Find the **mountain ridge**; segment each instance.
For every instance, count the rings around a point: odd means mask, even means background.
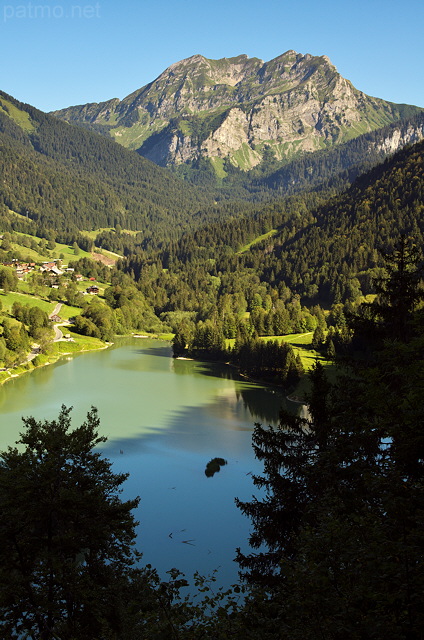
[[[246,171],[262,162],[266,149],[270,148],[278,160],[284,162],[303,153],[331,147],[423,110],[419,107],[393,103],[369,96],[355,88],[350,81],[342,77],[327,56],[314,56],[289,50],[267,62],[242,54],[232,58],[210,59],[198,54],[172,64],[150,83],[131,93],[122,100],[115,98],[104,102],[68,107],[51,113],[57,117],[76,124],[94,127],[161,166],[169,166],[195,162],[202,158],[208,158],[218,173],[225,173],[224,161],[228,160],[236,167]]]

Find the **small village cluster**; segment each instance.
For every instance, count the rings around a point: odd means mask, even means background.
[[[33,272],[39,271],[41,273],[45,273],[51,276],[51,282],[50,286],[53,288],[59,288],[57,278],[63,275],[68,275],[76,282],[82,282],[85,280],[92,282],[96,281],[94,277],[86,278],[81,274],[75,274],[73,268],[69,267],[61,268],[61,260],[54,260],[49,262],[45,261],[38,265],[34,262],[22,262],[14,258],[12,261],[2,262],[1,266],[12,268],[15,272],[19,280],[24,280],[27,275]],[[83,294],[99,295],[99,287],[95,285],[88,286]],[[68,284],[66,281],[61,284],[66,288]]]

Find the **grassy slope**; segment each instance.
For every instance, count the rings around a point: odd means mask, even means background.
[[[3,111],[19,125],[24,131],[28,133],[32,133],[36,128],[30,117],[28,113],[18,108],[10,101],[3,97],[0,100],[0,109]]]
[[[72,246],[64,245],[66,244],[56,243],[55,249],[44,252],[38,251],[28,248],[21,244],[11,243],[12,250],[19,252],[22,256],[30,258],[34,262],[38,262],[49,261],[60,258],[60,255],[63,255],[63,261],[76,260],[83,257],[90,257],[90,254],[80,249],[78,255],[75,255],[75,252]],[[23,236],[26,234],[17,234]],[[30,238],[34,236],[26,236]]]
[[[23,244],[15,243],[11,243],[11,247],[12,251],[17,251],[20,255],[33,261],[40,263],[44,261],[58,260],[62,254],[65,262],[77,260],[83,257],[91,257],[91,254],[79,248],[77,256],[73,247],[69,245],[63,244],[57,242],[54,250],[38,251],[27,247]],[[99,232],[110,229],[99,229],[91,232],[82,231],[83,234],[86,235],[94,240]],[[22,238],[28,238],[33,239],[38,243],[41,238],[18,232],[13,233]],[[101,252],[107,257],[116,259],[117,254],[102,249]],[[99,248],[96,252],[100,252]]]
[[[2,291],[0,293],[0,300],[2,304],[2,310],[10,314],[13,302],[18,302],[23,305],[35,306],[40,308],[48,314],[52,313],[56,305],[56,302],[52,302],[39,298],[28,293],[24,293],[20,291],[14,292],[8,292],[7,294]]]
[[[278,233],[278,229],[273,229],[268,232],[257,237],[242,247],[240,249],[237,253],[237,254],[241,254],[246,252],[254,245]]]
[[[280,336],[267,336],[259,338],[265,341],[277,340],[279,342],[283,341],[288,343],[293,347],[295,354],[299,353],[306,374],[313,366],[317,360],[323,365],[330,380],[335,379],[335,368],[334,364],[315,351],[312,347],[312,343],[313,332],[307,332],[309,333],[291,334]],[[308,376],[304,375],[298,384],[291,397],[304,398],[309,391],[310,386]],[[226,340],[227,347],[233,346],[235,341],[233,338]]]
[[[318,359],[323,365],[327,366],[331,363],[316,352],[312,347],[311,341],[312,343],[313,332],[306,333],[291,334],[280,336],[268,336],[260,337],[260,339],[266,342],[276,340],[280,342],[284,341],[292,345],[296,354],[299,352],[305,371],[311,369],[314,362]],[[233,346],[235,342],[235,339],[227,339],[226,341],[227,347]]]
[[[314,363],[318,361],[322,364],[329,379],[333,381],[336,375],[335,365],[313,349],[311,344],[313,332],[302,334],[293,334],[276,338],[281,339],[290,344],[293,348],[296,354],[299,353],[305,373],[312,369]],[[310,383],[308,375],[304,375],[299,382],[291,397],[294,398],[304,399],[306,394],[310,392]]]

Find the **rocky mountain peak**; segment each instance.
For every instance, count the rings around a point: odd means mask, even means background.
[[[209,158],[214,166],[221,167],[225,158],[240,169],[249,169],[261,162],[266,149],[271,148],[277,160],[284,160],[305,152],[326,148],[346,141],[395,121],[402,117],[405,107],[367,96],[342,77],[326,55],[316,56],[289,50],[268,62],[243,54],[231,58],[210,59],[198,54],[172,64],[150,83],[120,101],[109,101],[100,105],[88,105],[57,111],[55,115],[69,121],[91,123],[100,126],[107,125],[109,133],[119,142],[161,165],[196,162],[200,158]]]
[[[221,84],[234,86],[238,83],[254,73],[264,64],[263,61],[256,58],[250,58],[245,54],[229,58],[223,58],[215,60],[206,58],[199,54],[190,57],[173,64],[160,74],[153,84],[166,81],[170,78],[180,78],[193,80],[197,78],[201,78],[205,85],[216,85]]]

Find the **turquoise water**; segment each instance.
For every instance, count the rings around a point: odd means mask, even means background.
[[[253,423],[276,424],[284,399],[278,391],[241,379],[235,370],[224,365],[172,359],[170,345],[160,341],[133,338],[120,340],[113,348],[69,358],[7,383],[0,388],[0,449],[15,443],[22,425],[21,417],[31,415],[39,419],[51,419],[57,417],[61,405],[73,406],[73,425],[81,424],[91,406],[98,407],[102,434],[109,438],[101,451],[113,461],[115,471],[129,472],[123,495],[126,499],[139,494],[141,501],[135,517],[139,520],[137,546],[143,553],[143,561],[156,567],[164,578],[168,568],[177,567],[189,576],[196,571],[207,574],[218,568],[218,582],[224,586],[236,581],[238,566],[233,560],[237,546],[248,551],[249,522],[234,505],[235,496],[247,501],[256,492],[250,474],[261,472],[262,467],[254,458],[251,442]],[[223,457],[229,463],[210,479],[204,473],[207,462],[214,457]]]

